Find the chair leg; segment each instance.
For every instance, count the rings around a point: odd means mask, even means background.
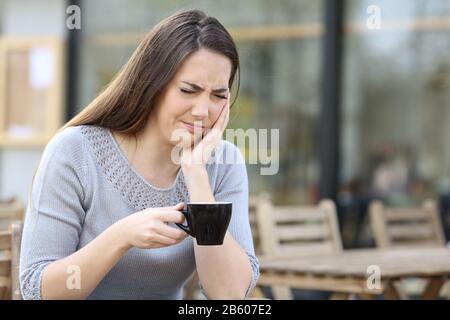
[[[441,289],[445,282],[445,279],[442,277],[434,277],[429,280],[429,281],[421,297],[422,300],[431,300],[439,298],[439,294]]]
[[[247,300],[248,299],[264,299],[265,297],[263,291],[259,286],[255,286],[248,296]]]
[[[371,294],[367,293],[361,293],[356,296],[363,300],[374,300],[376,299],[376,295]]]
[[[0,300],[11,300],[11,279],[8,277],[0,276]]]
[[[444,288],[444,297],[448,300],[450,300],[450,280],[448,279],[447,278],[446,284],[444,286],[445,290]]]
[[[407,300],[407,298],[403,293],[399,287],[397,281],[391,280],[393,281],[389,281],[386,285],[386,289],[384,293],[385,299],[392,300]]]
[[[281,286],[272,286],[272,292],[275,300],[292,300],[293,298],[292,293],[289,287]]]
[[[333,293],[332,293],[329,299],[332,300],[350,300],[352,298],[352,294],[351,293],[339,292],[335,292]]]

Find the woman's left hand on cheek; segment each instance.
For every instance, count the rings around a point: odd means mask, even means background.
[[[225,130],[229,120],[230,106],[229,107],[230,99],[228,96],[226,103],[223,107],[221,112],[217,120],[212,128],[204,132],[203,138],[199,142],[195,142],[193,147],[182,149],[181,162],[182,166],[185,165],[199,165],[203,167],[205,166],[212,153],[213,150],[217,147],[221,140],[224,130]]]

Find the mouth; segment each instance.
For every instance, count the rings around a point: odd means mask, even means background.
[[[203,126],[197,126],[193,123],[185,122],[186,121],[181,121],[182,124],[191,132],[197,131],[201,132],[205,130],[206,128]]]

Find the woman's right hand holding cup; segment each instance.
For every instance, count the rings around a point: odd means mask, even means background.
[[[167,223],[183,223],[185,219],[181,211],[184,205],[183,202],[171,207],[150,208],[140,211],[120,220],[113,225],[116,229],[119,236],[127,248],[137,247],[143,249],[159,248],[174,245],[180,242],[186,238],[187,234],[178,228],[171,227]]]

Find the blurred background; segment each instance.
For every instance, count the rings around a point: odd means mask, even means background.
[[[343,243],[346,248],[372,246],[373,240],[368,231],[367,205],[372,199],[379,199],[391,206],[417,205],[427,198],[437,200],[446,235],[449,240],[450,175],[450,95],[450,2],[445,0],[335,0],[230,0],[226,1],[124,0],[67,1],[61,0],[0,0],[0,199],[7,201],[14,198],[26,205],[33,175],[45,145],[58,128],[90,102],[128,59],[145,33],[160,20],[180,9],[198,8],[218,18],[232,34],[237,44],[241,60],[240,90],[230,118],[229,128],[279,129],[280,138],[278,151],[279,169],[277,175],[265,176],[260,174],[261,165],[249,164],[248,169],[251,195],[267,192],[275,205],[316,204],[322,197],[336,200]],[[80,24],[76,27],[77,11]]]

